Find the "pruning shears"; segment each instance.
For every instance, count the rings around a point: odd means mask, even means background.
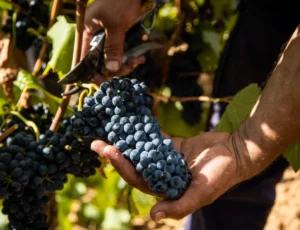
[[[58,83],[63,84],[70,84],[77,83],[76,87],[63,95],[70,95],[75,93],[81,90],[82,88],[79,84],[90,82],[93,77],[96,73],[103,74],[104,64],[104,44],[106,37],[105,32],[101,32],[94,37],[90,44],[91,48],[86,57],[81,60],[65,77],[61,79]],[[140,10],[140,15],[136,21],[136,23],[141,21],[141,25],[147,34],[152,29],[155,19],[155,14],[158,8],[157,1],[152,0],[145,1]],[[137,57],[153,49],[158,49],[163,47],[163,45],[155,42],[148,42],[139,45],[129,50],[125,50],[123,58],[123,62],[125,64],[128,59],[133,57]],[[150,26],[146,28],[143,24],[143,20],[150,14],[152,18],[152,22]]]

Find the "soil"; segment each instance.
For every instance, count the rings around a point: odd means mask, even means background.
[[[264,230],[300,230],[300,198],[299,194],[300,188],[300,172],[296,173],[289,167],[285,172],[281,182],[277,184],[276,189],[276,199],[275,204],[272,209],[266,224]]]

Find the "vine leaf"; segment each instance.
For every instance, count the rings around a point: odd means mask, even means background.
[[[179,103],[174,102],[170,102],[168,103],[162,104],[159,108],[158,113],[159,111],[159,117],[158,115],[160,125],[163,132],[167,133],[171,136],[184,137],[188,137],[199,134],[199,130],[204,130],[204,126],[202,120],[191,126],[183,119],[181,114],[182,112],[182,108],[175,106]]]
[[[22,92],[26,91],[31,91],[33,90],[38,92],[30,92],[30,99],[31,103],[29,104],[34,104],[39,102],[46,101],[49,106],[49,111],[50,109],[51,113],[55,113],[61,102],[60,98],[56,97],[48,92],[38,83],[37,78],[36,78],[29,73],[24,70],[21,69],[18,74],[17,78],[14,82],[14,92],[15,98],[20,98]],[[68,112],[69,114],[72,112],[72,108],[68,107]]]
[[[237,93],[234,97],[231,102],[227,107],[221,119],[219,124],[216,129],[216,131],[221,132],[231,132],[235,131],[248,116],[250,113],[252,108],[255,104],[261,92],[261,90],[257,84],[254,83],[249,85]]]
[[[55,70],[64,74],[66,74],[71,69],[73,51],[75,34],[75,24],[68,22],[64,16],[58,16],[57,21],[49,31],[48,30],[47,36],[51,39],[53,48],[52,55],[51,59],[48,64]],[[63,32],[63,37],[62,35]]]
[[[6,10],[12,10],[12,4],[7,1],[1,0],[0,1],[0,8]]]
[[[291,165],[295,172],[297,172],[300,168],[300,142],[298,139],[295,144],[291,145],[283,154],[283,155]]]
[[[0,87],[0,113],[1,115],[5,112],[1,109],[4,104],[8,104],[10,103],[6,96],[4,94],[3,89],[4,88]]]

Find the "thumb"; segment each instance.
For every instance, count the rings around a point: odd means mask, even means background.
[[[120,68],[122,64],[124,45],[125,33],[124,31],[117,28],[112,28],[114,29],[107,29],[106,34],[106,39],[104,47],[104,51],[105,63],[107,69],[112,72],[117,72]]]

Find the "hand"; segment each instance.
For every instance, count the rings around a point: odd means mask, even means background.
[[[122,62],[125,36],[126,31],[133,25],[134,25],[139,15],[140,4],[140,0],[96,0],[86,9],[85,26],[83,36],[83,43],[81,55],[81,59],[86,56],[89,50],[89,45],[94,35],[102,29],[105,29],[106,35],[106,41],[104,47],[106,68],[109,72],[106,75],[122,76],[127,74],[133,70],[138,65],[145,62],[145,58],[143,56],[131,59],[127,64],[122,66]]]
[[[151,210],[151,218],[157,221],[163,218],[169,218],[180,219],[202,207],[212,202],[230,188],[236,184],[243,180],[237,160],[230,141],[231,137],[229,133],[207,133],[188,139],[174,138],[174,146],[177,151],[183,152],[191,170],[193,178],[189,187],[185,193],[180,199],[172,201],[164,200],[157,203]],[[125,159],[122,155],[116,148],[101,141],[93,141],[91,148],[109,161],[123,178],[127,183],[148,194],[153,194],[147,186],[141,175],[137,173],[129,161]]]

